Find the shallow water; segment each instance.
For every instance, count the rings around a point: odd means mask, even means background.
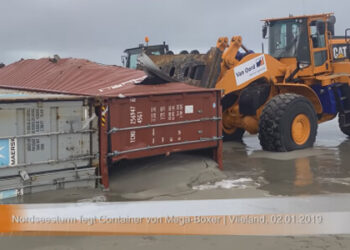
[[[350,193],[350,139],[345,136],[339,129],[336,120],[319,125],[318,136],[314,148],[284,153],[266,152],[262,151],[257,137],[248,135],[244,137],[244,144],[228,143],[224,144],[224,163],[225,173],[232,178],[239,177],[251,178],[259,183],[257,188],[268,192],[269,195],[286,195],[290,196],[299,195],[322,194],[329,193]]]

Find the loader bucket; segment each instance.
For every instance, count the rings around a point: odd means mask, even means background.
[[[188,54],[166,55],[153,55],[149,56],[142,54],[138,59],[138,69],[144,70],[149,76],[160,78],[165,82],[177,81],[180,82],[185,82],[191,85],[207,88],[214,88],[220,73],[220,66],[222,55],[222,51],[214,47],[209,50],[207,54]]]

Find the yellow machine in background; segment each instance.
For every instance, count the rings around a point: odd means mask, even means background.
[[[204,87],[215,87],[223,90],[222,104],[223,108],[223,126],[225,139],[240,139],[245,131],[254,134],[258,133],[261,144],[264,150],[275,151],[289,151],[313,146],[316,137],[318,124],[335,118],[339,113],[339,124],[341,129],[346,135],[350,135],[350,75],[349,46],[347,34],[343,37],[334,37],[334,31],[335,17],[331,14],[314,15],[264,20],[263,34],[264,38],[268,35],[269,49],[269,54],[261,54],[248,51],[242,44],[242,39],[239,35],[232,38],[229,45],[226,37],[219,38],[216,48],[212,48],[207,54],[150,56],[151,60],[160,68],[161,73],[155,74],[169,81],[177,80]],[[240,53],[240,48],[244,49],[246,53]],[[145,69],[150,67],[143,65]]]

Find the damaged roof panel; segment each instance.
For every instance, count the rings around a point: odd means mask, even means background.
[[[32,59],[19,61],[0,69],[0,85],[1,87],[40,91],[64,93],[68,94],[101,95],[112,95],[120,84],[122,86],[129,82],[133,82],[145,78],[145,73],[141,71],[132,70],[116,66],[110,66],[94,63],[87,60],[67,58],[68,59],[60,59],[55,62],[46,58],[36,60]]]
[[[137,71],[115,66],[110,66],[102,65],[81,59],[59,59],[56,63],[51,61],[47,58],[36,60],[32,59],[26,60],[22,60],[0,69],[0,86],[4,87],[31,90],[63,93],[70,94],[75,94],[94,95],[99,94],[100,89],[104,90],[109,87],[119,84],[124,84],[135,79],[141,79],[146,75],[141,71]],[[112,95],[113,88],[107,93]]]
[[[27,90],[80,95],[97,96],[131,96],[155,93],[159,94],[173,92],[182,92],[185,88],[187,92],[198,91],[198,88],[183,83],[169,84],[145,85],[134,85],[146,78],[146,74],[142,71],[125,68],[117,66],[99,64],[83,59],[67,58],[55,60],[57,59],[41,58],[43,59],[35,59],[21,60],[0,69],[0,87]]]

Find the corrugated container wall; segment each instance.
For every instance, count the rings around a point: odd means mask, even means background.
[[[85,98],[43,94],[23,93],[0,94],[0,198],[6,198],[25,193],[76,186],[94,186],[96,178],[95,171],[98,164],[97,154],[98,148],[97,121],[89,119],[94,113],[94,109]]]
[[[220,168],[222,168],[221,111],[220,98],[221,92],[217,90],[198,89],[195,91],[184,92],[171,91],[167,94],[156,94],[144,96],[133,96],[122,98],[109,98],[105,108],[108,112],[106,124],[102,124],[102,130],[101,134],[108,134],[108,140],[103,144],[109,147],[101,147],[101,154],[107,154],[109,159],[113,161],[117,161],[121,159],[130,159],[190,150],[209,148],[213,150],[213,156],[218,162]],[[108,186],[107,177],[107,172],[102,171],[102,176],[104,187]],[[100,167],[104,168],[103,162]]]

